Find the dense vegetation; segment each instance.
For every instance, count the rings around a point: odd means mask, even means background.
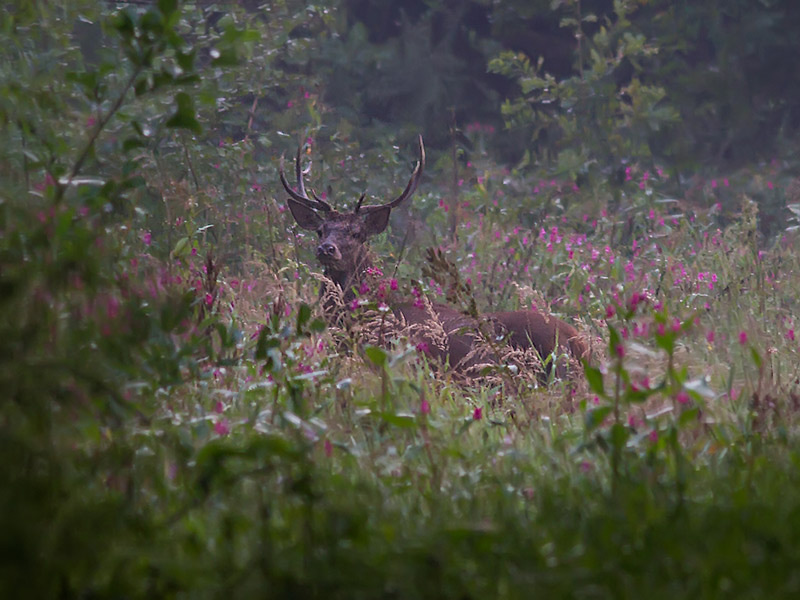
[[[5,597],[367,597],[790,598],[800,593],[800,362],[795,318],[800,290],[797,238],[800,186],[794,177],[799,115],[794,67],[800,6],[792,0],[681,2],[661,0],[409,0],[242,1],[239,6],[170,1],[4,3],[0,18],[0,388],[0,593]],[[339,207],[349,207],[365,189],[373,203],[397,194],[409,176],[419,132],[428,144],[428,168],[412,206],[394,212],[391,229],[371,244],[384,269],[352,312],[381,311],[373,292],[471,303],[482,310],[535,306],[575,323],[592,345],[592,360],[544,386],[535,371],[510,363],[488,368],[479,381],[465,381],[429,362],[425,349],[404,338],[382,347],[364,344],[364,330],[326,325],[317,301],[319,283],[311,236],[297,228],[286,211],[277,173],[280,156],[302,149],[314,188]]]

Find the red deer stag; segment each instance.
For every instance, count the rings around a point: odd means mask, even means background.
[[[281,183],[290,197],[287,202],[294,219],[301,228],[317,232],[319,239],[316,255],[328,279],[341,288],[345,303],[350,303],[354,298],[372,264],[366,244],[367,239],[384,231],[388,224],[391,210],[410,198],[419,184],[425,163],[424,145],[419,136],[419,158],[409,182],[401,195],[389,203],[376,206],[363,206],[365,193],[358,199],[352,212],[339,212],[311,190],[311,198],[306,191],[299,149],[295,160],[296,190],[286,180],[282,159],[280,169]],[[566,350],[577,360],[588,356],[587,347],[574,327],[554,317],[531,310],[516,311],[487,313],[479,318],[487,324],[492,334],[507,341],[514,348],[524,350],[533,347],[543,359],[549,356],[558,348],[558,355]],[[479,363],[474,350],[481,333],[479,321],[448,306],[436,303],[423,307],[411,304],[401,304],[392,308],[397,317],[409,325],[424,325],[436,318],[436,330],[444,332],[445,343],[429,344],[429,354],[459,371],[465,371]],[[333,305],[325,305],[326,316],[331,320]],[[324,284],[320,296],[327,296]]]

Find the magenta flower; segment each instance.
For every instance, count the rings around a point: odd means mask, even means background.
[[[329,439],[325,439],[324,444],[324,450],[326,457],[330,458],[332,456],[333,450],[332,444]]]
[[[477,421],[482,419],[482,408],[477,406],[474,410],[473,415],[473,420]]]
[[[420,406],[420,413],[424,415],[426,415],[430,413],[430,406],[429,402],[425,399],[423,399]]]
[[[786,338],[790,341],[794,341],[795,339],[795,333],[793,329],[789,329],[786,333]]]
[[[222,418],[217,421],[214,426],[214,431],[220,436],[225,436],[229,434],[231,430],[229,420]]]
[[[681,390],[676,396],[676,400],[679,404],[684,405],[688,404],[690,402],[690,398],[688,394],[685,390]]]
[[[748,339],[747,333],[745,331],[741,331],[739,334],[739,342],[741,345],[745,345],[747,343]]]
[[[116,318],[119,314],[120,303],[118,299],[113,296],[107,297],[106,306],[106,312],[108,317],[112,319]]]

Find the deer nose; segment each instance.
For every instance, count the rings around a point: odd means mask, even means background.
[[[336,247],[333,243],[329,242],[322,242],[317,248],[317,256],[334,256],[336,253]]]

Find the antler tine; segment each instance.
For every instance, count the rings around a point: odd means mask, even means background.
[[[308,196],[305,190],[304,181],[304,174],[302,170],[301,159],[301,146],[298,147],[295,159],[295,171],[297,183],[297,188],[301,196],[308,198]]]
[[[418,138],[419,148],[419,158],[409,181],[406,187],[400,196],[387,204],[376,206],[371,206],[361,207],[361,200],[357,206],[364,212],[373,212],[381,209],[390,208],[395,208],[410,197],[415,191],[420,181],[425,164],[425,151],[422,137],[420,134]]]
[[[366,191],[365,193],[362,193],[355,207],[354,212],[356,214],[358,214],[362,204],[365,199],[366,195]]]
[[[327,212],[333,210],[332,206],[324,200],[320,198],[316,193],[314,189],[310,189],[312,196],[316,202],[320,204],[320,209]]]
[[[318,198],[312,189],[313,200],[309,198],[306,192],[303,179],[303,172],[301,166],[301,148],[298,148],[295,163],[295,169],[297,180],[297,187],[298,191],[293,190],[285,176],[284,163],[284,157],[281,156],[279,172],[280,179],[283,186],[287,193],[295,200],[314,210],[320,210],[324,212],[328,212],[332,211],[332,207],[326,202]]]

